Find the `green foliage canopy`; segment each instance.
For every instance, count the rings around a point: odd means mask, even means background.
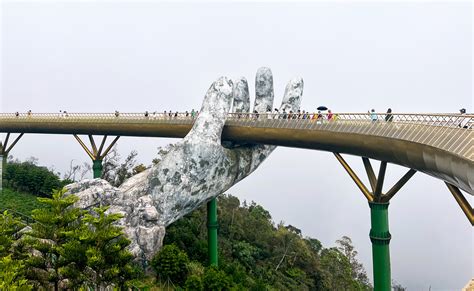
[[[70,183],[72,181],[66,180],[61,180],[58,175],[45,167],[39,166],[31,161],[22,162],[16,161],[9,161],[4,172],[4,186],[5,186],[14,190],[28,192],[39,196],[50,197],[52,189],[60,189],[65,185]]]

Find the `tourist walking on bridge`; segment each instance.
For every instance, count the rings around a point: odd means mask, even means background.
[[[385,117],[385,121],[388,122],[392,122],[393,119],[392,110],[391,108],[388,108],[387,113]]]
[[[275,119],[279,119],[280,118],[279,111],[276,107],[274,110],[274,114],[273,118]]]
[[[370,109],[372,110],[369,112],[371,120],[373,121],[371,122],[376,122],[378,118],[377,119],[377,114],[376,114],[374,109]]]
[[[333,114],[331,110],[328,110],[327,118],[329,122],[330,121],[333,119]]]
[[[468,120],[464,115],[466,114],[466,110],[467,109],[463,108],[459,110],[461,117],[460,116],[460,121],[458,126],[462,128],[466,128],[466,129],[468,128],[467,123],[468,125]]]
[[[267,119],[272,119],[272,115],[271,108],[270,108],[268,109],[267,110],[266,115]]]

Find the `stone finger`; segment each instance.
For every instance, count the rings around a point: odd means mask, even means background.
[[[233,96],[233,83],[228,77],[221,77],[210,86],[205,96],[202,107],[191,130],[184,139],[186,141],[203,141],[220,143],[222,130],[225,123],[226,117],[231,108]]]
[[[254,111],[261,113],[271,112],[273,104],[274,97],[273,78],[272,71],[266,67],[262,67],[257,70],[255,81],[255,95]]]
[[[232,112],[239,113],[248,113],[250,110],[250,99],[249,92],[248,83],[245,77],[241,77],[235,80],[234,79],[233,94],[233,108]]]
[[[304,83],[302,77],[298,77],[290,80],[287,84],[284,95],[280,110],[281,113],[284,108],[287,113],[290,111],[296,112],[300,107],[303,91]]]

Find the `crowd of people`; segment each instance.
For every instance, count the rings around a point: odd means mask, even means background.
[[[159,113],[156,111],[152,112],[146,111],[144,113],[144,117],[147,119],[173,119],[182,118],[182,117],[195,119],[198,113],[193,109],[189,112],[190,111],[185,111],[185,113],[180,113],[177,111],[174,112],[170,110],[171,111],[166,111],[166,109],[163,113]],[[119,116],[119,112],[115,110],[115,116],[117,117]]]
[[[284,119],[289,120],[300,119],[314,121],[319,123],[325,121],[333,121],[339,119],[339,114],[333,114],[332,110],[325,108],[327,110],[318,110],[312,113],[305,110],[298,110],[294,112],[291,110],[287,111],[283,108],[281,111],[275,107],[274,110],[268,109],[266,113],[260,113],[255,110],[251,113],[232,113],[233,117],[239,119],[259,119],[263,118],[270,119]],[[146,111],[144,113],[144,118],[149,119],[189,119],[187,118],[195,119],[199,113],[199,112],[193,109],[190,111],[186,111],[182,113],[170,110],[159,113],[156,111],[152,112]],[[394,118],[391,107],[384,114],[376,113],[375,109],[371,109],[367,113],[371,121],[374,122],[381,121],[392,122]],[[466,118],[462,118],[457,126],[464,128],[469,128],[469,122]],[[69,115],[66,110],[60,110],[59,114],[61,118],[67,118]],[[462,117],[466,114],[466,109],[462,107],[459,111],[459,115]],[[33,113],[30,109],[26,113],[26,117],[31,117]],[[120,117],[120,111],[115,110],[114,115],[116,118]],[[20,117],[20,113],[18,111],[14,113],[16,117]]]
[[[255,109],[252,114],[242,113],[233,113],[238,119],[245,118],[250,118],[257,119],[261,118],[272,119],[296,119],[319,120],[334,120],[338,118],[338,114],[333,114],[331,110],[327,110],[327,113],[320,110],[314,113],[311,113],[304,110],[298,110],[295,112],[291,111],[293,110],[287,111],[283,108],[280,113],[280,110],[276,108],[273,111],[269,110],[264,114],[258,113]]]

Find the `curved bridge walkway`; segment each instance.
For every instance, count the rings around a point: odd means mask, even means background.
[[[371,211],[371,223],[370,238],[372,243],[374,278],[374,290],[390,290],[390,265],[389,244],[391,237],[388,227],[388,206],[390,200],[418,170],[436,178],[443,180],[471,224],[474,225],[474,210],[460,190],[474,196],[474,115],[460,114],[396,114],[378,113],[374,116],[367,113],[338,113],[331,116],[324,114],[309,115],[229,113],[222,134],[222,139],[241,145],[257,143],[320,150],[332,152],[354,181],[369,203]],[[188,113],[150,113],[82,114],[78,113],[58,114],[5,114],[0,114],[0,132],[7,133],[4,143],[0,143],[0,158],[4,168],[7,155],[25,133],[60,134],[70,134],[74,136],[93,161],[94,177],[101,177],[102,160],[121,136],[145,136],[182,138],[191,130],[195,117]],[[211,264],[217,265],[217,223],[215,198],[208,203],[209,217],[209,241],[209,255]],[[386,192],[382,192],[387,163],[394,163],[408,168],[407,173]],[[370,185],[366,186],[343,158],[340,153],[361,156]],[[376,176],[369,159],[380,160],[379,172]],[[88,147],[78,135],[87,135],[92,146]],[[93,135],[103,135],[100,145],[96,145]],[[107,136],[116,136],[109,145],[105,147]],[[10,144],[9,140],[12,132],[19,134]]]
[[[336,113],[328,120],[328,114],[321,114],[320,119],[310,113],[305,120],[302,114],[289,116],[269,114],[229,113],[223,132],[223,139],[240,143],[260,143],[328,151],[335,153],[345,153],[396,164],[431,175],[467,192],[474,196],[474,115],[460,114],[391,114],[390,121],[385,121],[387,113],[378,113],[375,121],[368,113]],[[0,154],[6,155],[18,141],[19,137],[9,144],[8,140],[11,133],[71,134],[75,136],[93,160],[101,160],[109,150],[104,149],[105,139],[101,141],[100,154],[91,135],[116,136],[113,143],[121,136],[145,136],[182,138],[189,132],[193,123],[192,113],[151,113],[147,116],[142,113],[100,113],[79,113],[57,114],[40,113],[26,114],[2,113],[0,117],[0,132],[7,132],[7,137],[0,149]],[[78,135],[88,135],[93,149],[89,151]]]

